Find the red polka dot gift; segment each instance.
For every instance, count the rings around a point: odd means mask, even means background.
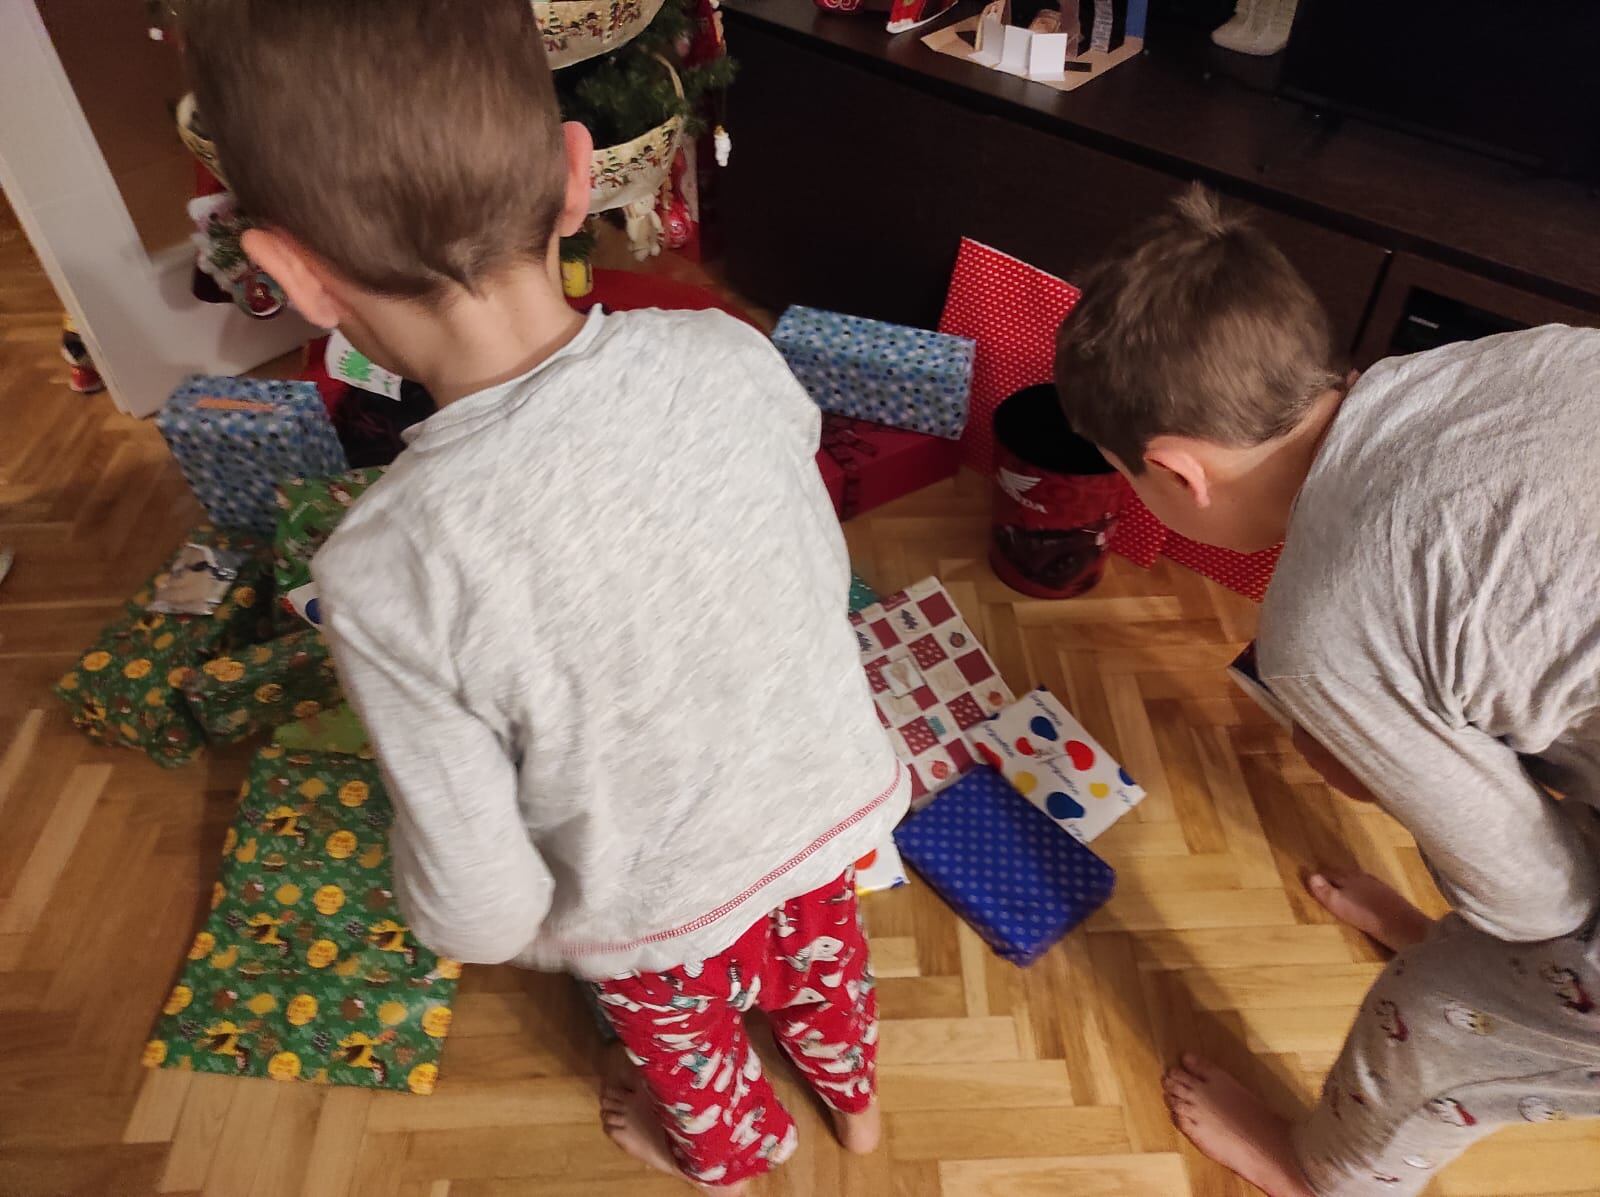
[[[1021,794],[1084,844],[1097,837],[1146,796],[1144,791],[1048,690],[1038,689],[975,730],[973,737],[979,757],[1000,772]]]

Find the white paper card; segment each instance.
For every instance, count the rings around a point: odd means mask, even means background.
[[[1033,33],[1030,46],[1028,76],[1036,80],[1058,80],[1065,77],[1064,65],[1069,35],[1064,33]]]
[[[1000,61],[1005,27],[999,15],[986,10],[979,23],[976,35],[976,49],[968,60],[981,66],[996,67]]]
[[[1029,31],[1012,26],[1005,26],[1003,32],[1003,41],[999,70],[1021,76],[1026,76],[1028,72],[1029,50],[1033,36]]]
[[[325,354],[325,365],[331,377],[360,389],[396,400],[400,400],[401,377],[373,362],[353,346],[337,328],[329,334]]]

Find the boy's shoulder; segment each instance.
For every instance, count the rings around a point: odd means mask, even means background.
[[[714,308],[689,310],[646,308],[609,312],[604,317],[614,339],[625,341],[643,339],[665,342],[670,341],[690,351],[699,346],[736,350],[758,349],[769,344],[766,338],[755,326],[725,310]]]

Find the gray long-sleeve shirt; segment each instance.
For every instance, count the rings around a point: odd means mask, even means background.
[[[1259,644],[1261,675],[1298,723],[1340,759],[1417,840],[1447,898],[1472,924],[1506,940],[1538,940],[1568,933],[1582,924],[1600,900],[1600,876],[1576,824],[1600,809],[1600,332],[1550,326],[1382,362],[1366,373],[1344,400],[1298,498],[1284,551],[1263,608]],[[1557,803],[1543,786],[1567,795]]]
[[[850,571],[841,531],[815,464],[821,416],[770,344],[753,329],[720,313],[638,312],[592,317],[574,342],[524,377],[456,401],[412,431],[407,451],[359,502],[312,564],[342,679],[372,736],[397,810],[392,840],[398,898],[420,940],[469,962],[506,960],[598,978],[634,969],[660,970],[718,953],[771,908],[834,879],[882,838],[905,810],[909,788],[878,718],[845,613]]]

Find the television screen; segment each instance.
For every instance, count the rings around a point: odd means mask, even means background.
[[[1377,121],[1561,174],[1600,179],[1600,0],[1301,0],[1283,67],[1282,88],[1288,95],[1317,107]]]

